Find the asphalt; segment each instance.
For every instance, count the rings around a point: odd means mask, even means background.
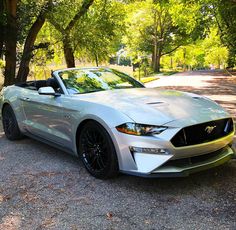
[[[27,229],[31,230],[50,229],[60,230],[69,229],[73,230],[80,229],[181,229],[236,229],[236,160],[214,169],[195,174],[185,178],[148,179],[131,176],[121,175],[115,179],[103,181],[91,177],[86,171],[79,160],[59,150],[28,138],[20,141],[11,142],[6,139],[0,126],[0,230],[16,230]],[[206,77],[208,85],[191,88],[193,86],[162,86],[167,88],[172,87],[176,89],[187,88],[203,94],[216,95],[221,88],[222,95],[232,95],[235,101],[236,91],[229,77],[222,83],[221,73],[210,73],[211,77]],[[219,96],[218,99],[222,100],[222,104],[233,114],[236,108],[234,101]],[[205,72],[191,74],[203,78],[207,75]]]

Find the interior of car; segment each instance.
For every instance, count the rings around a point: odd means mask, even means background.
[[[55,92],[61,93],[63,91],[60,88],[60,86],[57,80],[56,79],[51,77],[46,80],[29,81],[22,83],[18,83],[14,85],[24,88],[26,88],[32,90],[37,90],[38,92],[39,88],[44,87],[50,86],[51,87],[55,90]]]

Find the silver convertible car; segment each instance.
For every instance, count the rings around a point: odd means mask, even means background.
[[[95,177],[103,179],[116,176],[119,172],[148,177],[179,176],[186,176],[192,173],[220,165],[231,159],[235,154],[231,147],[234,134],[234,126],[232,118],[221,106],[205,97],[185,92],[159,89],[147,89],[139,82],[124,73],[108,68],[75,68],[54,71],[51,77],[46,80],[30,81],[6,87],[1,91],[0,108],[3,126],[6,137],[10,140],[17,140],[26,135],[80,157],[87,170]]]

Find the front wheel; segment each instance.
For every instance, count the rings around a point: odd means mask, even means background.
[[[12,141],[14,140],[18,140],[23,138],[23,136],[19,129],[17,121],[13,110],[10,105],[6,105],[3,110],[2,115],[2,119],[3,127],[5,134],[8,139]]]
[[[98,123],[93,121],[88,121],[82,128],[79,138],[79,154],[81,158],[83,163],[90,174],[97,178],[101,179],[105,179],[117,176],[119,170],[117,157],[115,149],[111,138],[105,129]]]

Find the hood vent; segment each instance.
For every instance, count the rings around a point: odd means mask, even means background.
[[[163,102],[152,102],[148,103],[145,103],[150,105],[161,104],[165,102]]]

